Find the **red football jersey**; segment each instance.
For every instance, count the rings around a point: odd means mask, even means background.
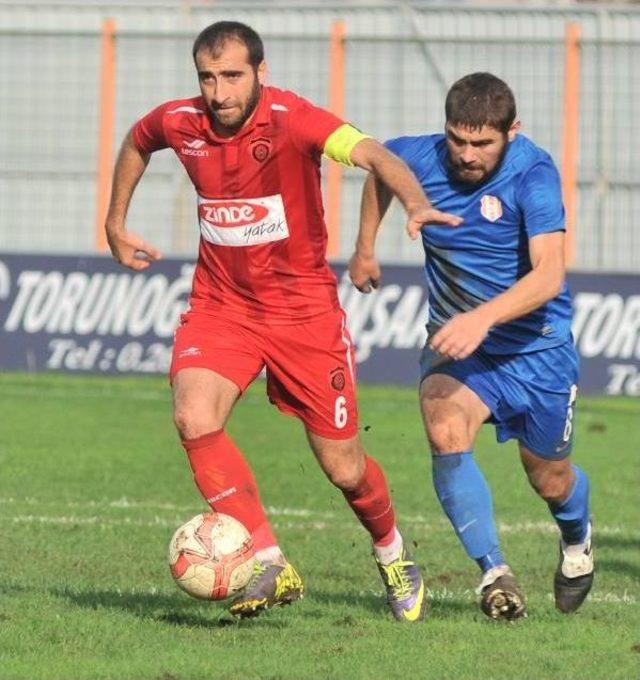
[[[140,151],[148,153],[171,146],[184,166],[197,191],[200,244],[190,303],[193,309],[220,313],[236,318],[276,324],[297,323],[339,307],[335,277],[326,261],[327,236],[320,186],[320,159],[327,137],[345,122],[291,92],[263,86],[259,103],[250,121],[232,138],[221,138],[213,131],[203,97],[167,102],[153,110],[133,126],[133,138]]]

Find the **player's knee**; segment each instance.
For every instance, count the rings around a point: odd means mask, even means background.
[[[556,471],[541,472],[534,476],[530,476],[530,482],[540,497],[548,503],[552,503],[556,504],[564,502],[571,492],[572,484],[572,479],[571,475]]]
[[[422,399],[422,409],[426,432],[432,449],[435,454],[455,452],[468,449],[467,434],[467,426],[461,409],[456,405],[441,399]]]
[[[357,487],[364,473],[364,457],[354,455],[352,456],[347,456],[332,460],[323,464],[323,469],[330,482],[339,489],[343,491],[349,491]]]
[[[216,422],[211,413],[208,412],[203,409],[191,408],[177,405],[174,410],[174,423],[179,435],[182,440],[196,438],[213,431],[220,429],[222,425]]]
[[[356,488],[360,480],[361,476],[356,469],[352,467],[351,469],[334,469],[326,472],[328,478],[334,486],[343,491],[349,491]]]

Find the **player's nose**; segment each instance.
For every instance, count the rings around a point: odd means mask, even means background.
[[[225,84],[217,83],[213,95],[213,99],[214,103],[218,105],[222,105],[229,97],[229,93],[227,89],[224,85]]]
[[[460,156],[461,161],[466,164],[470,164],[474,163],[476,159],[475,154],[473,148],[469,146],[464,148],[461,153]]]

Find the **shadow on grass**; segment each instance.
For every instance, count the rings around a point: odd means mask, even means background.
[[[428,607],[427,616],[435,617],[441,620],[455,618],[459,618],[460,614],[469,615],[479,612],[479,606],[477,602],[462,599],[448,598],[446,599],[439,599],[429,600]]]
[[[65,599],[74,604],[88,609],[97,610],[104,608],[123,611],[147,620],[151,620],[174,626],[181,626],[204,629],[221,628],[246,625],[249,620],[236,620],[227,613],[223,603],[219,604],[184,600],[178,592],[174,597],[161,594],[126,592],[116,590],[86,591],[79,592],[71,589],[61,588],[49,591],[56,596]],[[270,620],[261,616],[256,623],[262,627],[285,627],[289,624],[281,619]],[[211,607],[211,615],[194,610],[204,607]]]
[[[5,582],[4,583],[0,582],[0,593],[8,595],[16,593],[20,593],[20,594],[29,592],[31,589],[17,583]]]
[[[636,550],[640,549],[640,537],[633,537],[617,535],[616,534],[599,536],[597,533],[597,528],[596,526],[594,542],[596,550],[600,547],[609,547],[617,549],[632,549]]]
[[[390,611],[383,595],[376,595],[372,593],[361,594],[324,591],[315,591],[310,597],[319,605],[328,607],[339,607],[348,609],[349,614],[335,622],[339,626],[343,621],[345,626],[360,616],[387,618],[391,619]],[[439,619],[457,618],[461,613],[468,614],[477,610],[477,603],[464,598],[457,598],[453,593],[445,598],[438,597],[432,600],[427,594],[427,617],[435,616]]]
[[[308,599],[314,603],[321,606],[346,608],[355,615],[362,614],[378,616],[386,614],[386,605],[383,598],[372,593],[358,594],[346,592],[322,590],[318,589],[307,595]]]
[[[636,579],[640,579],[640,564],[636,563],[633,563],[619,559],[597,559],[596,564],[597,571],[604,571],[613,573],[619,575],[626,575]]]
[[[605,571],[620,575],[626,575],[636,579],[640,578],[640,559],[637,557],[640,553],[640,538],[616,535],[607,535],[596,537],[596,566],[598,570]],[[633,550],[637,559],[625,559],[618,557],[614,559],[605,557],[604,558],[598,557],[597,553],[599,548],[610,548],[618,551]]]

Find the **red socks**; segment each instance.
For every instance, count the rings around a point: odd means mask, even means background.
[[[232,516],[245,525],[252,535],[255,552],[278,545],[261,503],[258,488],[252,472],[240,451],[222,429],[193,439],[186,440],[182,442],[187,453],[197,487],[213,510]],[[385,477],[378,463],[366,455],[364,474],[354,489],[342,493],[358,518],[371,535],[374,543],[379,546],[390,544],[395,537],[395,515]]]
[[[385,545],[394,541],[395,529],[395,515],[385,477],[379,465],[373,458],[365,456],[365,469],[362,477],[355,488],[349,491],[343,491],[344,496],[358,518],[371,535],[374,543],[378,545]]]
[[[278,544],[274,535],[261,503],[258,488],[252,472],[240,451],[222,429],[191,439],[183,440],[182,444],[187,453],[197,487],[213,510],[233,517],[245,525],[252,536],[255,552]]]

